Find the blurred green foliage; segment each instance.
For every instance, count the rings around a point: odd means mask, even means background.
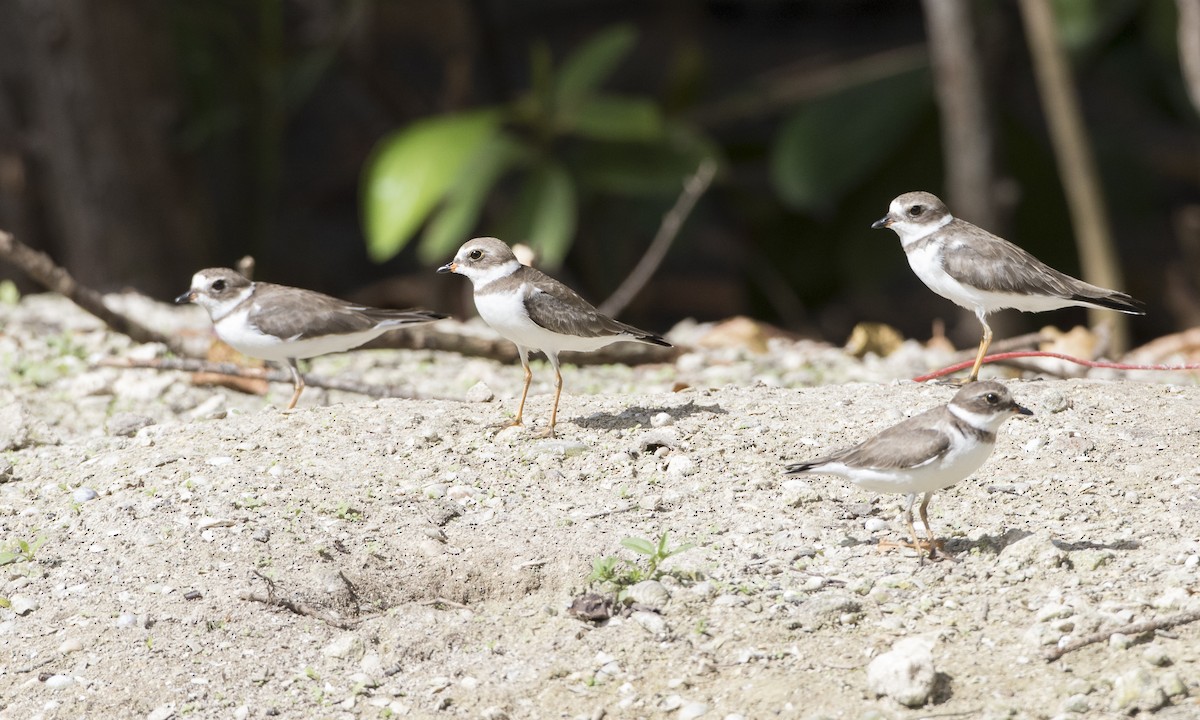
[[[364,171],[361,193],[369,256],[378,263],[393,257],[421,232],[417,255],[426,265],[444,262],[481,221],[494,195],[505,195],[501,217],[489,221],[508,241],[529,243],[548,269],[559,266],[570,248],[576,230],[581,191],[653,195],[679,192],[682,180],[705,158],[717,154],[713,144],[697,131],[669,117],[652,98],[606,93],[602,87],[636,43],[636,32],[628,25],[617,25],[597,34],[555,66],[546,45],[536,43],[531,52],[531,87],[507,105],[470,112],[425,118],[381,139]],[[513,186],[503,181],[512,174],[519,179]]]

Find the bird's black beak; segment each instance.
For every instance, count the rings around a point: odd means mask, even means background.
[[[871,229],[885,229],[890,227],[894,223],[890,214],[876,221],[871,225]]]
[[[1034,414],[1031,410],[1023,406],[1018,405],[1014,405],[1013,411],[1017,414],[1031,416]]]
[[[452,262],[438,268],[436,272],[441,274],[448,273],[452,273],[456,272],[457,268],[457,263]]]
[[[194,291],[189,291],[175,298],[175,304],[184,304],[192,302],[195,300],[196,294]]]

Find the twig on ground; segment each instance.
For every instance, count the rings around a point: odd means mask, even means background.
[[[1041,351],[1021,351],[995,354],[986,356],[983,360],[983,364],[1026,358],[1050,358],[1062,360],[1088,367],[1121,370],[1156,371],[1200,371],[1200,363],[1195,363],[1176,365],[1145,365],[1088,360],[1060,353]],[[913,378],[913,382],[924,382],[945,376],[972,366],[974,361],[968,360]]]
[[[595,519],[626,512],[636,509],[639,506],[635,503],[629,503],[618,507],[607,509],[585,514],[574,518],[574,521]]]
[[[100,366],[128,369],[150,369],[164,371],[177,371],[223,375],[236,378],[283,383],[292,383],[290,373],[277,369],[246,367],[228,363],[218,363],[190,358],[165,358],[145,360],[137,360],[125,358],[106,358],[99,361]],[[306,386],[361,394],[376,398],[445,399],[449,398],[419,393],[393,386],[374,385],[353,380],[303,374]]]
[[[457,609],[470,610],[469,606],[442,598],[433,598],[425,600],[419,602],[420,605],[428,606],[436,608],[440,606]]]
[[[620,314],[643,288],[657,270],[682,226],[697,202],[710,185],[717,171],[717,163],[711,159],[704,159],[694,173],[685,180],[683,190],[672,207],[663,218],[658,231],[641,259],[631,272],[609,298],[597,307],[601,313],[614,317]]]
[[[290,598],[279,597],[275,596],[275,584],[273,580],[255,569],[254,574],[265,582],[267,586],[267,595],[261,595],[251,592],[243,593],[241,597],[245,600],[282,608],[286,609],[298,615],[314,618],[334,627],[347,630],[353,629],[366,618],[360,618],[352,620],[346,620],[339,618],[324,610],[312,607],[301,601]]]
[[[1092,644],[1106,641],[1115,634],[1134,636],[1200,621],[1200,611],[1188,611],[1158,619],[1138,622],[1084,636],[1045,651],[1043,655],[1048,662],[1054,661],[1066,654]]]
[[[108,308],[103,301],[103,295],[97,291],[79,284],[66,269],[56,264],[47,254],[33,249],[18,240],[11,234],[0,230],[0,259],[9,262],[47,289],[65,296],[81,308],[103,321],[110,328],[128,336],[135,341],[143,343],[155,342],[164,344],[174,352],[184,354],[179,339],[169,337],[145,326],[131,318]]]

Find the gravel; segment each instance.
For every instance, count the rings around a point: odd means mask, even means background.
[[[930,519],[955,560],[920,563],[912,551],[878,549],[879,540],[903,540],[902,496],[869,494],[835,477],[785,478],[783,464],[857,442],[907,415],[948,400],[953,388],[900,381],[947,360],[912,343],[894,358],[856,360],[825,344],[772,339],[767,354],[729,347],[691,351],[669,366],[568,368],[556,439],[535,439],[548,417],[552,373],[535,372],[526,415],[533,426],[496,432],[515,413],[521,367],[424,351],[365,351],[315,360],[312,372],[412,385],[436,400],[376,400],[309,387],[295,413],[280,413],[292,389],[277,383],[263,397],[192,383],[188,374],[99,367],[97,359],[161,353],[110,333],[58,297],[34,296],[0,309],[0,367],[8,381],[0,397],[0,599],[0,688],[0,714],[15,717],[714,717],[1041,717],[1135,712],[1167,718],[1193,718],[1200,674],[1200,622],[1098,642],[1048,664],[1041,653],[1071,640],[1199,608],[1200,393],[1191,376],[1152,376],[1156,384],[1097,374],[1085,379],[1009,379],[1014,396],[1038,414],[1005,425],[993,456],[975,476],[937,495]],[[695,545],[663,562],[657,584],[636,591],[647,605],[593,624],[566,612],[576,595],[608,589],[587,580],[599,558],[645,563],[620,542],[629,537],[655,541],[667,532],[670,546]],[[928,655],[909,659],[910,688],[874,686],[869,671],[913,640],[929,645]],[[203,341],[210,329],[202,314],[156,306],[140,315]],[[670,337],[691,344],[705,328],[685,324]]]

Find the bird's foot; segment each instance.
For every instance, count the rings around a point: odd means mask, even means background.
[[[533,437],[540,438],[555,438],[555,429],[553,425],[552,425],[544,430],[534,434]]]
[[[926,556],[930,559],[935,561],[943,559],[954,560],[945,550],[944,541],[939,539],[934,541],[922,540],[916,542],[884,540],[879,541],[877,550],[882,551],[898,548],[911,549],[916,550],[923,561]]]

